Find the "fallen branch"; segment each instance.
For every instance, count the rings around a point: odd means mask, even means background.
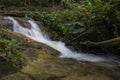
[[[109,47],[120,46],[120,37],[116,37],[118,38],[114,38],[109,40],[98,42],[94,42],[90,41],[80,42],[81,45],[86,45],[100,47]]]

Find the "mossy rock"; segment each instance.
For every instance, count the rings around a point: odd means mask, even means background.
[[[3,77],[2,80],[32,80],[29,76],[29,75],[18,72],[19,73],[15,73],[10,75],[6,77]]]
[[[43,54],[39,54],[38,58],[35,60],[31,62],[26,66],[22,69],[21,73],[18,73],[12,74],[6,77],[4,77],[4,80],[16,80],[14,79],[21,80],[29,80],[30,79],[35,80],[119,80],[120,76],[119,78],[120,74],[119,69],[116,69],[112,67],[111,68],[109,67],[110,68],[100,66],[87,63],[78,63],[77,61],[70,59],[66,59],[58,58],[50,54],[46,53],[41,53]],[[17,79],[18,78],[20,79]]]
[[[90,75],[80,76],[82,77],[72,75],[63,79],[64,80],[114,80],[108,76],[106,76],[99,74],[95,75],[94,73],[94,75]]]

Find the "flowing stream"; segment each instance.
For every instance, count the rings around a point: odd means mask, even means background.
[[[13,24],[13,31],[21,34],[25,35],[25,36],[37,41],[45,44],[53,48],[61,53],[59,57],[66,58],[70,58],[75,59],[81,61],[96,62],[107,62],[111,60],[109,59],[108,59],[98,56],[91,54],[78,53],[74,51],[73,51],[66,47],[64,43],[60,41],[53,41],[46,35],[48,34],[43,33],[40,28],[34,21],[30,20],[27,22],[31,25],[30,27],[32,28],[26,28],[22,26],[12,17],[4,17],[4,19],[11,21]]]

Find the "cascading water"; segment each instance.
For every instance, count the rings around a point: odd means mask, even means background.
[[[78,53],[74,52],[67,48],[63,42],[59,41],[53,41],[48,38],[46,34],[41,31],[39,27],[34,21],[30,20],[28,22],[31,26],[31,28],[26,28],[21,26],[14,18],[10,17],[6,17],[3,19],[9,20],[13,22],[13,31],[16,32],[17,32],[26,36],[37,41],[45,44],[53,48],[61,53],[62,54],[58,57],[66,58],[70,58],[82,61],[98,62],[103,62],[108,60],[101,57],[97,56],[96,56],[92,54],[88,54]]]

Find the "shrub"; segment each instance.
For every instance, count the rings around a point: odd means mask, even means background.
[[[120,1],[118,0],[87,0],[83,1],[83,3],[81,7],[79,4],[78,8],[81,13],[84,14],[80,21],[82,21],[88,29],[92,27],[97,28],[97,29],[100,33],[101,34],[102,34],[101,38],[103,38],[103,40],[109,39],[115,37],[119,36],[120,35],[120,31],[119,26],[120,28],[119,24],[120,26],[120,10],[119,5],[120,7]]]
[[[7,7],[12,6],[23,6],[24,4],[24,0],[0,0],[0,5]]]
[[[104,40],[119,36],[120,34],[120,10],[119,5],[120,7],[120,1],[118,0],[86,0],[78,2],[81,4],[76,4],[76,3],[72,5],[72,9],[66,10],[59,10],[48,13],[42,14],[33,15],[36,16],[33,18],[40,20],[41,20],[45,23],[44,24],[50,27],[50,29],[54,31],[54,35],[55,33],[59,36],[61,37],[68,38],[68,40],[71,36],[71,38],[79,36],[79,31],[80,33],[82,32],[86,30],[88,30],[92,28],[96,28],[97,30],[97,32],[99,32],[101,36],[99,36],[100,38],[100,40]],[[77,33],[75,32],[77,29]],[[77,0],[73,0],[76,1],[77,3]],[[84,30],[83,29],[84,27]],[[80,30],[81,29],[83,30]]]
[[[10,63],[17,69],[19,69],[23,66],[25,59],[22,55],[20,50],[17,48],[17,44],[15,40],[14,39],[10,40],[0,39],[0,54],[4,54],[5,56],[4,57],[6,61]]]
[[[48,13],[42,14],[35,12],[32,14],[32,17],[37,20],[42,20],[43,21],[45,25],[49,26],[51,30],[52,30],[54,34],[53,35],[55,34],[56,36],[59,35],[61,37],[67,37],[69,35],[70,31],[70,27],[66,25],[68,24],[68,25],[75,22],[79,20],[79,18],[80,12],[76,10],[76,11],[69,10],[65,10],[61,11],[57,10],[59,11],[55,11]]]

